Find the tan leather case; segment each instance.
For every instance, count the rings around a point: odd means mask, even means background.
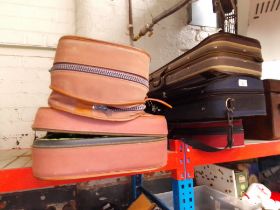
[[[133,136],[166,136],[168,132],[167,125],[165,117],[159,115],[155,115],[145,114],[133,120],[128,121],[116,122],[108,121],[92,119],[93,118],[84,117],[57,110],[50,108],[39,108],[32,126],[34,130],[48,131],[53,132],[73,133],[92,134],[104,135]]]
[[[165,137],[143,137],[136,141],[131,137],[125,142],[119,137],[111,140],[107,144],[104,138],[83,140],[79,139],[73,140],[49,140],[45,144],[46,140],[36,140],[33,146],[32,151],[33,164],[32,168],[34,176],[41,179],[52,180],[74,179],[88,177],[95,177],[107,175],[113,175],[127,173],[135,173],[159,168],[164,166],[167,162],[167,141]]]
[[[118,72],[131,74],[142,78],[148,81],[149,71],[149,66],[150,58],[148,54],[141,50],[134,48],[117,44],[80,37],[74,36],[64,36],[59,40],[54,61],[54,64],[61,63],[66,63],[83,65],[91,67],[97,67],[104,68]],[[58,70],[51,71],[51,88],[55,91],[73,98],[93,103],[113,105],[133,104],[143,102],[148,90],[144,85],[122,79],[116,78],[85,72],[65,70]]]

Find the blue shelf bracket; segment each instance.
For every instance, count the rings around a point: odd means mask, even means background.
[[[132,202],[138,198],[138,197],[142,192],[142,183],[143,185],[142,175],[140,174],[136,174],[138,175],[134,175],[131,177],[132,191]]]
[[[173,202],[174,210],[195,210],[194,199],[194,194],[193,179],[177,180],[174,179],[172,183],[173,193]]]

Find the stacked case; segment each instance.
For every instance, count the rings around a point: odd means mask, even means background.
[[[76,36],[64,36],[59,40],[53,66],[51,70],[51,86],[52,92],[49,98],[50,107],[40,108],[36,115],[33,126],[33,130],[41,130],[50,132],[45,138],[35,140],[33,147],[33,172],[35,176],[44,179],[66,179],[113,174],[128,172],[138,172],[158,168],[164,166],[167,160],[167,127],[165,117],[145,113],[145,100],[148,89],[149,66],[150,58],[145,52],[134,48]]]
[[[242,36],[220,32],[210,36],[195,47],[151,74],[149,82],[150,88],[149,96],[165,100],[173,106],[173,109],[168,109],[154,104],[150,104],[149,109],[151,113],[160,113],[165,115],[169,123],[169,127],[172,131],[170,137],[177,137],[179,134],[182,138],[194,140],[199,136],[203,136],[213,140],[213,135],[225,136],[223,138],[216,138],[217,142],[204,141],[210,146],[214,146],[218,147],[225,146],[230,147],[244,145],[244,134],[242,129],[242,142],[239,133],[235,133],[234,125],[240,125],[239,121],[234,119],[252,116],[266,115],[264,90],[262,81],[259,79],[261,75],[262,56],[260,43],[254,39]],[[186,131],[184,136],[178,130],[185,124],[188,129],[197,130],[199,122],[201,127],[209,126],[209,129],[199,129],[195,135]],[[217,124],[222,124],[225,129],[218,129],[219,133],[215,132]]]
[[[245,137],[249,139],[262,139],[266,140],[279,139],[280,137],[280,81],[278,80],[264,80],[264,84],[266,100],[267,110],[267,116],[257,116],[248,118],[244,120],[245,133]]]

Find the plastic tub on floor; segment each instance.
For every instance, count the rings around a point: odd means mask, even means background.
[[[199,186],[195,187],[195,210],[256,210],[260,209],[259,206],[255,205],[256,206],[250,206],[248,202],[239,200],[239,199],[233,197],[205,186]],[[168,192],[164,193],[158,194],[156,196],[168,207],[171,209],[174,209],[173,206],[172,192]]]

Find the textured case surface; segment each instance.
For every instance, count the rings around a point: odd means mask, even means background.
[[[159,168],[165,165],[167,161],[167,140],[163,137],[114,137],[99,137],[91,139],[76,139],[50,140],[46,139],[36,140],[33,145],[32,152],[33,163],[32,167],[34,176],[43,179],[52,180],[73,179],[87,177],[92,177],[129,172],[137,173],[137,172]]]
[[[56,132],[73,133],[93,134],[106,135],[136,136],[144,136],[148,135],[165,136],[167,135],[167,125],[165,117],[157,115],[153,115],[147,114],[141,116],[135,119],[127,121],[115,122],[110,121],[98,120],[86,117],[84,117],[57,110],[50,108],[39,108],[32,126],[34,130],[39,130]]]
[[[189,139],[194,141],[198,141],[206,145],[217,148],[224,148],[227,146],[228,130],[228,126],[229,126],[227,121],[215,121],[211,122],[188,123],[171,123],[169,126],[170,131],[170,135],[175,137]],[[233,123],[234,127],[233,128],[233,147],[240,146],[244,145],[244,132],[241,120],[235,120]]]
[[[206,121],[227,119],[227,101],[230,100],[233,108],[233,117],[239,117],[266,115],[266,108],[264,90],[262,81],[256,78],[245,76],[228,76],[221,78],[211,80],[205,83],[187,88],[182,88],[175,91],[166,92],[166,96],[165,100],[174,107],[171,109],[163,109],[163,114],[166,116],[167,120],[172,122],[179,121],[187,121],[191,122],[196,121]]]
[[[176,105],[171,109],[166,110],[165,115],[168,121],[174,122],[179,121],[190,121],[188,122],[197,121],[203,121],[218,120],[227,119],[227,113],[226,102],[229,98],[234,100],[234,107],[233,116],[238,118],[242,117],[251,116],[266,115],[265,97],[264,94],[237,94],[222,93],[224,94],[210,95],[206,96],[200,99],[189,103],[185,103]]]
[[[148,80],[149,72],[149,66],[150,58],[148,54],[138,49],[117,44],[80,37],[72,36],[64,36],[59,40],[54,61],[54,64],[59,63],[68,63],[79,64],[87,66],[99,67],[118,71],[138,76]],[[103,104],[120,104],[138,101],[143,101],[146,95],[148,88],[143,85],[117,78],[84,72],[69,70],[57,70],[55,71],[51,71],[51,88],[56,91],[75,98],[90,102],[97,102]]]
[[[125,111],[117,110],[113,110],[117,107],[108,108],[103,105],[89,103],[84,101],[61,94],[57,92],[53,91],[49,97],[49,100],[48,100],[50,107],[55,108],[53,109],[59,110],[73,114],[81,116],[89,117],[93,119],[97,119],[109,121],[125,121],[134,119],[141,115],[145,114],[144,110]]]
[[[57,48],[53,66],[51,70],[51,83],[50,87],[53,91],[50,96],[48,102],[51,107],[60,110],[78,115],[99,119],[115,121],[124,121],[133,119],[143,114],[145,100],[148,90],[149,66],[150,58],[148,54],[141,50],[132,47],[76,36],[64,36],[59,41]]]
[[[231,74],[239,74],[257,77],[261,77],[261,65],[262,61],[261,48],[259,41],[251,38],[225,33],[218,33],[208,37],[195,47],[179,57],[175,59],[150,75],[150,96],[158,95],[161,92],[175,89],[181,86],[186,86],[192,84],[197,84],[198,82],[202,82],[210,78]]]

